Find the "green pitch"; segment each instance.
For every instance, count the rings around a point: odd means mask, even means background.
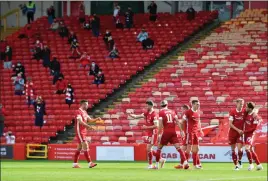
[[[87,163],[83,162],[80,163],[81,169],[72,169],[72,162],[62,161],[5,161],[1,160],[1,181],[267,181],[267,164],[263,164],[265,170],[259,171],[247,171],[248,164],[244,163],[244,168],[239,171],[233,171],[233,165],[230,163],[203,163],[204,170],[177,170],[172,167],[176,164],[174,163],[166,163],[165,168],[158,170],[146,170],[147,163],[143,162],[122,162],[118,163],[110,162],[98,162],[98,166],[91,169],[87,168]]]

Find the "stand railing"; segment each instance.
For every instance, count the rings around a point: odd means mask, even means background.
[[[10,16],[15,14],[16,18],[16,27],[19,28],[20,24],[20,11],[22,11],[18,8],[13,10],[12,10],[8,12],[2,16],[0,16],[1,23],[2,21],[3,23],[3,27],[5,33],[7,29],[7,18]]]

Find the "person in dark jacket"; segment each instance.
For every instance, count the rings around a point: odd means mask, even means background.
[[[70,34],[68,38],[68,43],[71,44],[75,38],[77,41],[77,37],[75,33],[74,32],[70,32]]]
[[[45,101],[43,100],[41,96],[38,96],[34,103],[33,102],[34,107],[35,117],[35,126],[36,126],[40,127],[40,131],[44,123],[44,115],[46,115]]]
[[[12,66],[13,68],[14,75],[13,73],[12,78],[16,78],[18,75],[18,74],[22,73],[21,77],[25,80],[23,81],[26,81],[25,70],[24,66],[23,66],[19,61],[15,67],[14,65]]]
[[[36,9],[35,3],[34,3],[31,1],[29,1],[26,5],[26,11],[28,23],[29,24],[34,21],[34,16]]]
[[[86,18],[83,24],[83,29],[86,30],[91,30],[91,23],[89,19],[87,18]]]
[[[126,11],[125,16],[125,20],[126,28],[130,28],[129,29],[133,27],[133,18],[134,14],[129,6],[127,13]]]
[[[187,14],[187,18],[190,22],[191,21],[195,19],[195,16],[196,12],[192,6],[191,6],[187,9],[186,14]]]
[[[105,78],[104,75],[101,70],[100,70],[96,76],[95,77],[94,84],[98,84],[96,85],[103,84],[105,82]]]
[[[155,2],[153,0],[150,5],[149,5],[147,9],[149,10],[150,15],[149,20],[152,21],[156,21],[157,17],[157,6]]]
[[[52,24],[55,18],[55,11],[54,6],[50,6],[47,10],[48,21],[50,23],[48,24]]]
[[[108,41],[109,37],[113,36],[112,35],[110,31],[108,30],[106,30],[106,32],[103,38],[104,41],[108,49]]]
[[[53,84],[54,86],[57,81],[60,75],[60,71],[61,69],[60,62],[55,58],[57,57],[53,57],[53,59],[50,64],[51,75],[53,75]]]
[[[67,87],[65,93],[66,91],[66,99],[65,97],[66,105],[67,103],[70,109],[71,106],[74,102],[74,90],[71,84],[69,83]]]
[[[119,54],[118,50],[114,44],[113,50],[109,52],[109,57],[113,59],[115,58],[119,58]]]
[[[99,35],[100,24],[100,20],[99,17],[96,16],[96,14],[94,14],[92,20],[91,19],[91,24],[92,32],[95,37],[98,37]]]
[[[50,56],[51,52],[47,45],[45,45],[42,53],[43,59],[42,57],[43,61],[43,66],[45,67],[49,67],[50,65]]]
[[[96,76],[98,74],[99,70],[99,66],[93,61],[90,67],[89,75],[93,75]]]
[[[66,26],[63,21],[60,21],[59,32],[59,34],[62,38],[67,37],[68,37],[69,31],[67,27]]]

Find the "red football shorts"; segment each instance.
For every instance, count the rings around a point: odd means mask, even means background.
[[[161,137],[160,144],[163,145],[167,145],[168,143],[173,144],[179,143],[179,142],[176,132],[164,132]]]
[[[78,141],[78,143],[81,143],[86,142],[86,134],[83,134],[79,133],[81,134],[77,133],[76,136],[76,137]]]
[[[149,144],[153,144],[154,146],[157,142],[158,134],[152,134],[154,135],[144,136],[144,143]]]
[[[255,135],[252,133],[248,133],[250,134],[245,134],[244,137],[244,142],[246,145],[250,145],[253,146],[255,141]]]
[[[228,138],[229,142],[229,145],[231,145],[239,143],[243,144],[243,136],[241,136],[238,132],[233,130],[229,130]]]
[[[186,146],[187,145],[199,145],[199,142],[198,135],[195,133],[190,134],[192,133],[186,133],[185,137],[183,139],[182,145]]]

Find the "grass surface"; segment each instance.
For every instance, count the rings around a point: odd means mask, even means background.
[[[1,160],[1,181],[218,181],[267,181],[267,164],[263,164],[265,170],[259,171],[247,171],[248,164],[244,164],[244,168],[239,171],[234,171],[232,163],[203,163],[204,170],[177,170],[172,167],[177,163],[166,163],[165,168],[158,170],[146,170],[147,163],[143,162],[122,162],[118,163],[106,162],[99,162],[97,167],[91,169],[87,168],[87,163],[81,161],[80,166],[84,168],[76,169],[71,168],[73,163],[67,161],[13,161],[5,161]]]

